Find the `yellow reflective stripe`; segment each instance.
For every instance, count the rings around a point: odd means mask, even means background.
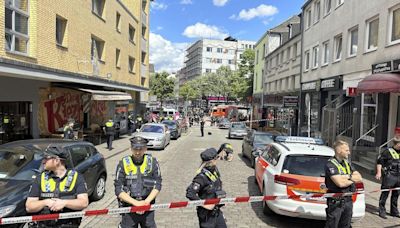
[[[106,122],[105,126],[106,124],[106,127],[112,127],[113,126],[113,122]]]
[[[389,148],[389,151],[393,159],[400,159],[400,157],[398,153],[397,154],[397,150],[396,152],[393,148]]]
[[[68,178],[68,177],[72,171],[71,169],[68,173],[68,175],[64,178],[62,182],[60,182],[60,192],[71,191],[74,187],[75,186],[78,174],[76,171],[74,174],[74,176],[69,188],[70,189],[65,190],[65,186],[67,182]]]
[[[345,174],[350,174],[350,169],[349,165],[345,159],[344,161],[347,169],[347,173],[346,170],[341,164],[336,161],[336,159],[331,159],[331,161],[337,168],[340,174],[341,172],[341,171]]]
[[[138,168],[137,167],[133,162],[132,158],[129,156],[128,156],[123,159],[123,163],[125,174],[127,175],[131,174],[136,175],[137,173]],[[153,163],[152,162],[153,157],[146,155],[145,154],[144,161],[140,167],[140,173],[144,174],[148,166],[149,162]]]
[[[217,180],[218,176],[216,172],[213,173],[215,174],[213,174],[207,170],[205,173],[208,178],[212,181],[215,182]]]
[[[46,175],[46,174],[44,171],[41,176],[41,188],[42,192],[54,192],[56,188],[56,183],[52,178],[48,178],[50,179],[46,181],[45,177]],[[47,183],[50,188],[48,190],[46,187]]]

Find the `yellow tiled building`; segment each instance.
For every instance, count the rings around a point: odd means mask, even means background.
[[[86,128],[93,124],[102,125],[106,119],[113,118],[126,128],[127,112],[139,113],[140,101],[140,94],[148,90],[149,34],[149,0],[0,0],[0,5],[4,7],[0,12],[0,33],[4,34],[0,43],[0,144],[23,137],[37,137],[57,132],[69,118],[81,124],[81,129]]]

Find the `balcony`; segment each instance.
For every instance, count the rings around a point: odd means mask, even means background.
[[[142,24],[146,25],[146,27],[148,23],[147,22],[147,15],[143,10],[141,13],[141,18]]]
[[[148,66],[142,63],[141,64],[140,74],[142,78],[148,78]]]
[[[148,45],[147,47],[148,43],[149,42],[145,39],[144,38],[144,37],[141,37],[141,42],[140,47],[141,45],[141,51],[146,52],[147,54],[148,50]]]

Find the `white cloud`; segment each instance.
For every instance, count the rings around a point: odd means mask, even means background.
[[[227,0],[213,0],[213,4],[216,6],[223,6],[229,1]]]
[[[222,31],[222,29],[212,25],[207,25],[202,23],[198,23],[191,25],[186,28],[182,34],[183,35],[189,38],[213,38],[222,39],[228,36],[228,34]]]
[[[193,4],[192,0],[181,0],[180,3],[181,4],[186,5]]]
[[[272,17],[270,18],[269,18],[265,20],[264,20],[261,22],[265,25],[269,25],[268,24],[273,21],[274,18]]]
[[[158,30],[158,31],[163,29],[163,27],[161,26],[157,26],[156,30]]]
[[[150,32],[150,41],[149,39],[150,47],[150,63],[153,63],[157,72],[164,71],[169,73],[176,72],[184,66],[184,60],[185,52],[186,48],[191,44],[187,43],[172,43],[171,41],[167,40],[160,35]]]
[[[168,6],[166,4],[155,1],[152,1],[151,4],[151,8],[155,10],[163,10],[167,9]]]
[[[230,19],[244,20],[247,21],[256,18],[256,17],[263,18],[267,17],[272,16],[278,13],[278,9],[274,6],[262,4],[257,7],[246,10],[246,9],[241,10],[238,16],[234,15],[231,16]]]

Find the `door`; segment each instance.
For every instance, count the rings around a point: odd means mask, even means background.
[[[388,135],[387,139],[389,140],[393,138],[396,135],[400,135],[400,93],[392,93],[390,96],[389,114],[388,129]]]
[[[376,118],[378,110],[378,94],[365,94],[363,93],[361,98],[362,102],[361,107],[361,113],[360,132],[360,136],[366,135],[362,139],[372,143],[375,142],[375,134],[376,130],[371,130],[376,127]]]
[[[267,161],[268,157],[268,151],[270,150],[270,146],[267,146],[263,151],[258,157],[257,162],[255,168],[256,178],[258,182],[261,192],[263,187],[262,185],[263,183],[263,178],[265,171],[269,165]]]

